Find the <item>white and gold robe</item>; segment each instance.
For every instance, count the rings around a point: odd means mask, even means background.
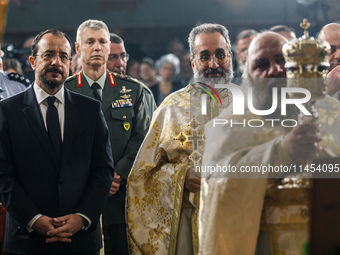
[[[258,178],[242,178],[250,175],[239,173],[230,178],[224,173],[211,173],[202,178],[200,224],[200,255],[233,255],[237,254],[248,255],[260,254],[285,255],[292,255],[301,254],[302,245],[308,238],[308,198],[302,189],[289,190],[279,194],[273,191],[273,178],[278,177],[268,174]],[[206,141],[203,158],[203,167],[219,164],[221,166],[236,166],[238,170],[242,166],[257,166],[270,164],[276,166],[293,164],[285,151],[282,141],[285,134],[284,128],[266,128],[242,127],[238,125],[232,128],[227,125],[219,125],[214,128],[210,121],[205,127]],[[319,145],[333,156],[340,156],[340,134],[338,130],[340,123],[340,103],[333,98],[327,97],[315,103],[319,113],[319,120],[322,139]],[[226,119],[260,119],[260,117],[249,113],[245,116],[233,116],[231,106],[220,114],[217,118]],[[257,240],[260,231],[261,240]]]
[[[203,152],[204,140],[203,128],[205,123],[218,114],[231,103],[231,96],[227,90],[219,92],[223,104],[216,106],[208,97],[207,106],[207,115],[201,115],[201,100],[202,90],[197,88],[198,84],[191,84],[184,88],[175,92],[167,97],[155,112],[147,135],[138,153],[132,170],[128,179],[127,194],[127,209],[126,213],[128,229],[128,238],[130,254],[185,254],[178,251],[178,235],[182,228],[181,212],[188,208],[190,209],[191,222],[183,223],[193,227],[188,233],[192,232],[192,238],[185,235],[180,236],[181,243],[186,239],[193,243],[188,246],[193,246],[194,254],[198,252],[197,216],[199,205],[199,193],[189,194],[184,189],[184,183],[187,170],[194,165],[201,165],[201,157]]]

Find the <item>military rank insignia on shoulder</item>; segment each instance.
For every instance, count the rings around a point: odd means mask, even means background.
[[[140,81],[132,77],[129,77],[131,81],[133,81],[137,83],[142,83]]]
[[[75,79],[77,76],[77,74],[75,74],[73,75],[68,77],[66,80],[67,81]]]
[[[116,77],[129,81],[136,83],[140,83],[138,80],[127,75],[115,73],[113,71],[113,75]]]
[[[135,82],[136,83],[141,85],[142,87],[147,89],[148,90],[150,89],[142,82],[134,78],[130,77],[129,77],[131,81]],[[150,93],[152,93],[151,90]]]
[[[128,76],[127,75],[128,80],[134,82],[138,84],[143,85],[143,83],[136,79],[132,77]]]
[[[112,72],[113,76],[124,80],[129,80],[127,79],[128,77],[128,76],[123,74],[119,74],[114,72]]]
[[[30,80],[22,75],[21,75],[17,73],[8,73],[8,78],[11,80],[19,82],[23,84],[27,87],[31,84]]]

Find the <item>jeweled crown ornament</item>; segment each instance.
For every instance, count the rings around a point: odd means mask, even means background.
[[[326,42],[309,36],[308,29],[310,27],[310,23],[305,18],[300,25],[304,30],[304,35],[297,39],[290,41],[283,46],[283,54],[286,61],[287,77],[287,87],[298,87],[308,89],[311,93],[311,101],[321,99],[325,96],[327,83],[325,79],[327,75],[327,70],[329,66],[329,62],[328,60],[330,52],[330,45]],[[303,95],[294,94],[293,97],[298,98]],[[299,78],[310,78],[308,79],[301,79]]]
[[[298,115],[299,123],[313,123],[316,127],[315,134],[319,133],[318,119],[319,115],[314,105],[316,101],[325,97],[327,85],[326,79],[327,75],[327,71],[329,64],[330,45],[326,42],[310,37],[308,31],[310,24],[305,18],[300,25],[304,30],[304,35],[297,39],[290,41],[284,45],[282,50],[286,62],[285,66],[287,70],[287,87],[297,87],[307,89],[311,94],[310,100],[304,104],[306,108],[312,115],[304,115],[302,112]],[[281,189],[292,188],[308,188],[311,186],[311,182],[309,174],[304,173],[291,177],[292,176],[283,179],[278,187]],[[306,96],[301,93],[290,93],[289,96],[293,98],[301,98]]]

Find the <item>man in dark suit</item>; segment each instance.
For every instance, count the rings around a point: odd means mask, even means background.
[[[76,52],[81,56],[82,64],[82,72],[69,78],[64,85],[69,89],[102,101],[102,108],[109,130],[113,157],[114,161],[115,175],[111,188],[110,193],[103,212],[103,220],[105,240],[105,250],[107,255],[112,254],[124,255],[128,253],[128,249],[126,233],[125,212],[126,180],[130,172],[134,160],[138,150],[148,130],[149,124],[143,98],[143,88],[141,84],[137,83],[127,76],[109,72],[106,68],[106,64],[110,50],[110,37],[108,27],[102,21],[94,20],[87,20],[80,25],[77,31]]]
[[[102,245],[101,231],[99,221],[113,178],[112,158],[107,125],[100,108],[100,102],[69,91],[63,85],[69,71],[72,45],[68,36],[56,29],[49,29],[37,35],[32,46],[32,54],[29,59],[35,74],[35,83],[24,92],[0,102],[0,198],[7,211],[7,217],[4,250],[14,254],[70,254],[97,255]]]

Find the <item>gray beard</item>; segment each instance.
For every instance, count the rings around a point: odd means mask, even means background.
[[[213,87],[218,91],[225,90],[220,88],[215,88],[215,84],[226,84],[230,83],[233,77],[233,68],[232,63],[233,62],[229,61],[229,66],[227,70],[224,70],[223,75],[223,76],[219,78],[217,77],[209,78],[204,76],[204,73],[199,71],[196,65],[194,65],[194,69],[195,71],[193,77],[193,82],[199,82],[207,84]]]

